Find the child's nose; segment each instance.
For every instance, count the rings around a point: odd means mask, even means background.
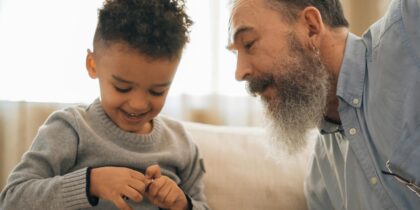
[[[130,99],[129,104],[130,108],[137,112],[141,112],[148,111],[149,107],[150,109],[150,104],[149,99],[147,95],[148,94],[137,94],[132,98]]]

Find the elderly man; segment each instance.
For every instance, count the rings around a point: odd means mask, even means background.
[[[260,96],[266,107],[267,113],[272,123],[272,129],[278,137],[274,144],[278,149],[285,148],[291,153],[298,151],[305,146],[305,136],[309,129],[317,126],[321,134],[316,144],[305,185],[305,193],[309,208],[322,210],[333,209],[420,209],[420,165],[418,161],[420,157],[420,0],[394,0],[391,4],[386,16],[370,27],[361,39],[348,31],[348,24],[343,14],[339,0],[236,0],[233,5],[230,30],[231,36],[229,48],[237,53],[236,79],[246,81],[251,94]]]

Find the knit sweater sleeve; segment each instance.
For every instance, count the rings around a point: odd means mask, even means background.
[[[0,209],[6,210],[19,209],[79,209],[91,206],[86,195],[86,176],[87,168],[72,169],[77,160],[78,141],[77,124],[74,115],[68,110],[62,110],[53,113],[39,130],[29,150],[25,153],[20,162],[9,176],[6,186],[1,193],[0,198]]]
[[[191,202],[193,210],[206,210],[210,209],[207,204],[207,200],[204,194],[204,189],[203,178],[205,171],[204,161],[200,155],[199,150],[196,144],[191,141],[190,147],[191,151],[190,158],[190,163],[187,168],[184,169],[182,173],[183,179],[184,180],[181,186],[185,193],[189,198]],[[187,138],[192,139],[189,135]]]

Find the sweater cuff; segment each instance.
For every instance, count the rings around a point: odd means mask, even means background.
[[[188,195],[184,193],[186,197],[188,204],[187,210],[188,208],[188,210],[192,210],[193,208],[192,200],[189,195]]]
[[[87,184],[86,179],[87,181],[87,174],[88,168],[84,168],[64,175],[63,178],[62,192],[64,203],[64,209],[79,209],[91,207],[91,205],[86,195]]]
[[[90,182],[91,169],[93,168],[89,167],[87,168],[86,177],[86,195],[90,204],[93,206],[96,206],[97,205],[99,201],[98,197],[97,197],[90,195],[90,186],[91,180]]]

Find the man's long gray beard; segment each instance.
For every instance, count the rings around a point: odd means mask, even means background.
[[[309,132],[314,128],[318,126],[324,115],[327,99],[330,81],[330,77],[319,57],[318,53],[308,52],[304,51],[300,44],[292,37],[290,42],[295,44],[290,46],[291,57],[288,61],[280,58],[278,59],[279,63],[272,70],[273,74],[249,80],[249,92],[256,94],[270,84],[274,88],[275,96],[270,98],[261,98],[265,106],[266,117],[268,121],[267,126],[270,131],[271,135],[269,139],[269,151],[271,155],[278,158],[281,154],[293,155],[298,153],[306,147]]]
[[[267,101],[263,100],[266,107],[266,115],[270,122],[268,126],[272,136],[269,141],[270,148],[272,148],[276,151],[284,151],[288,154],[296,154],[304,148],[307,144],[307,136],[310,130],[316,127],[323,118],[327,100],[329,81],[329,75],[320,61],[318,56],[312,57],[303,55],[301,62],[296,64],[293,70],[286,73],[278,77],[274,76],[275,84],[279,85],[276,89],[276,96]]]

